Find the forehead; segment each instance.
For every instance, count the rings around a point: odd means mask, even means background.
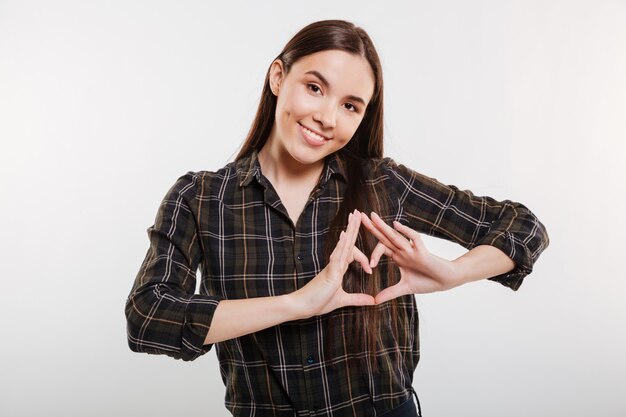
[[[329,82],[331,89],[339,94],[354,95],[361,96],[364,100],[369,101],[373,93],[375,81],[373,71],[367,60],[362,56],[338,50],[328,50],[315,53],[304,57],[293,64],[290,73],[299,77],[307,76],[315,78],[313,75],[304,75],[310,71],[318,71]]]

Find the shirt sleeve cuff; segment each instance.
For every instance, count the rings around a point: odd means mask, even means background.
[[[514,269],[508,272],[488,278],[488,279],[499,283],[515,291],[519,289],[525,277],[532,272],[533,262],[530,251],[524,244],[510,232],[505,230],[491,231],[479,242],[474,246],[483,245],[490,245],[496,247],[506,254],[514,261],[515,265]]]
[[[185,310],[185,317],[181,332],[180,353],[180,359],[187,361],[193,360],[206,353],[212,348],[213,344],[204,344],[215,310],[221,299],[220,297],[200,295],[194,295],[190,297]]]

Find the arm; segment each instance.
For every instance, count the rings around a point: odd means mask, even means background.
[[[470,282],[505,274],[511,271],[515,268],[515,263],[511,258],[499,249],[493,246],[487,245],[479,245],[453,261],[457,269],[460,278],[457,285],[461,285]]]
[[[499,201],[487,196],[478,196],[467,190],[462,190],[452,185],[443,184],[435,179],[416,172],[402,165],[389,161],[388,168],[392,186],[406,214],[406,225],[418,231],[455,242],[470,250],[481,245],[492,246],[500,250],[514,262],[515,267],[510,271],[488,277],[514,290],[519,288],[525,276],[531,273],[535,262],[549,243],[548,234],[545,227],[529,209],[521,203],[509,200]]]
[[[448,290],[465,283],[487,278],[498,281],[514,290],[518,289],[523,277],[529,273],[535,260],[548,243],[548,238],[543,227],[529,210],[520,204],[508,201],[499,202],[489,197],[476,197],[469,191],[461,191],[455,187],[442,184],[431,178],[423,176],[403,166],[399,167],[391,161],[388,176],[392,184],[388,186],[392,198],[397,198],[400,205],[400,220],[413,219],[413,228],[394,220],[392,228],[377,213],[371,212],[371,219],[362,213],[362,222],[380,240],[372,253],[371,266],[375,267],[382,253],[390,257],[400,270],[400,279],[398,283],[382,290],[376,297],[376,302],[380,303],[405,294],[418,294]],[[446,260],[429,252],[417,231],[454,241],[468,248],[469,252],[453,261]],[[532,245],[539,245],[537,250],[532,251]]]
[[[202,253],[198,239],[194,214],[198,184],[203,178],[191,172],[179,178],[166,194],[158,210],[154,224],[147,229],[150,245],[127,300],[125,309],[128,343],[132,351],[168,355],[177,359],[192,360],[209,351],[211,347],[203,344],[220,297],[195,294],[196,271],[202,259]]]
[[[302,318],[298,304],[293,299],[292,293],[284,295],[220,301],[214,313],[212,322],[204,342],[208,345],[252,333],[285,322]]]
[[[202,249],[199,243],[195,217],[198,182],[204,180],[193,172],[178,179],[166,195],[158,211],[154,225],[148,228],[150,247],[138,274],[126,304],[127,329],[129,346],[133,351],[168,355],[178,359],[192,360],[209,351],[214,343],[252,333],[288,321],[325,313],[346,305],[374,305],[374,298],[366,294],[348,294],[341,288],[342,278],[350,263],[357,260],[371,273],[365,256],[354,246],[360,223],[358,216],[354,216],[347,229],[342,235],[332,255],[329,263],[317,276],[297,291],[286,295],[235,300],[224,300],[219,297],[195,294],[195,273],[202,258]]]
[[[437,291],[445,291],[468,282],[486,278],[499,274],[503,274],[513,269],[515,265],[513,261],[499,249],[488,245],[479,245],[454,261],[450,261],[430,253],[425,246],[418,232],[396,221],[393,222],[395,229],[386,224],[376,213],[372,212],[372,220],[362,213],[362,219],[367,228],[378,238],[379,242],[373,251],[370,265],[374,268],[383,254],[391,258],[400,270],[400,281],[396,284],[386,288],[376,295],[376,302],[380,303],[403,295],[427,293]]]

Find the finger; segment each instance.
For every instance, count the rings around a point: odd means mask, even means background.
[[[360,216],[355,215],[356,210],[349,215],[349,219],[348,226],[346,230],[346,240],[345,244],[342,249],[340,258],[342,262],[345,262],[346,266],[350,261],[350,257],[352,254],[352,249],[356,241],[360,224]]]
[[[417,248],[422,246],[423,242],[419,233],[413,229],[394,220],[394,225],[398,231],[399,231],[409,238],[413,242],[413,246]]]
[[[398,297],[409,294],[413,294],[409,288],[402,282],[400,282],[392,286],[384,289],[376,295],[375,299],[377,304],[380,304]]]
[[[363,254],[357,247],[353,247],[353,254],[354,260],[358,262],[367,273],[371,274],[372,270],[369,264],[369,261],[366,255]]]
[[[393,228],[385,223],[381,217],[374,212],[371,213],[372,221],[374,224],[385,236],[393,245],[400,249],[405,250],[410,250],[411,246],[407,238],[406,238]]]
[[[361,213],[361,220],[363,224],[379,241],[392,250],[398,249],[385,235],[385,234],[380,231],[376,225],[375,226],[365,213]]]
[[[346,250],[347,245],[348,247],[349,234],[351,227],[353,214],[351,212],[348,217],[348,221],[347,224],[346,229],[341,232],[340,234],[341,244],[339,252],[339,259],[344,259]]]
[[[352,213],[351,222],[350,226],[351,226],[350,232],[348,234],[348,242],[351,246],[355,244],[358,237],[359,230],[361,222],[361,216],[357,214],[360,213],[355,209],[356,210]]]
[[[336,251],[339,247],[340,251],[346,243],[346,233],[345,231],[341,231],[340,235],[339,235],[337,244],[335,248]]]
[[[393,256],[393,251],[388,248],[381,242],[379,242],[376,246],[372,253],[370,261],[370,267],[373,268],[377,266],[379,261],[383,254],[389,257]]]
[[[338,241],[329,258],[329,261],[334,260],[340,259],[340,256],[344,246],[345,246],[345,231],[341,231],[341,232],[338,238]]]
[[[342,297],[342,303],[341,301],[342,306],[360,306],[375,305],[376,301],[374,297],[370,295],[362,293],[344,293],[344,297]]]

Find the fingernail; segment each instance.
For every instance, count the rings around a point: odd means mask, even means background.
[[[352,216],[352,213],[350,213],[348,219],[349,220],[351,220]]]

